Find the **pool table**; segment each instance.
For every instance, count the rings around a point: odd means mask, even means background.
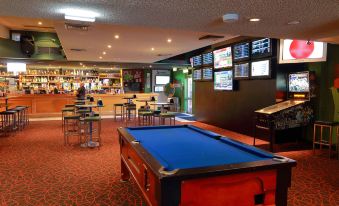
[[[159,126],[118,128],[121,162],[121,181],[127,181],[133,177],[149,205],[174,206],[196,206],[203,205],[216,206],[235,205],[239,206],[262,205],[272,205],[283,206],[287,205],[287,191],[291,184],[291,169],[297,164],[294,160],[273,154],[203,129],[189,125],[181,125],[177,126]]]

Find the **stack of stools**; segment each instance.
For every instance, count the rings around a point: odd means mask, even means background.
[[[315,149],[316,145],[319,145],[320,149],[321,150],[322,150],[322,146],[327,146],[329,149],[329,158],[330,158],[332,154],[332,150],[333,144],[332,138],[334,128],[336,127],[336,151],[339,159],[339,122],[323,121],[317,121],[314,123],[313,140],[313,151],[315,154]],[[325,139],[324,134],[324,129],[327,129],[328,131],[328,138]],[[320,128],[320,135],[318,138],[317,133],[317,128]]]
[[[151,111],[139,111],[138,114],[138,125],[148,126],[152,124],[153,124],[154,120],[153,112]]]
[[[73,114],[75,113],[75,109],[74,106],[67,106],[67,104],[64,108],[63,107],[61,111],[62,113],[62,127],[64,131],[64,127],[65,121],[64,117],[69,114]]]
[[[137,116],[137,112],[136,105],[134,104],[124,104],[124,110],[123,115],[124,113],[124,118],[126,125],[130,122],[135,123],[136,123],[135,120]]]
[[[25,117],[25,113],[26,107],[20,106],[19,106],[15,107],[16,108],[9,110],[12,111],[10,110],[16,111],[16,126],[18,130],[23,130],[27,123]]]
[[[69,145],[69,137],[73,136],[77,136],[78,138],[78,142],[80,143],[81,132],[80,127],[80,115],[76,115],[72,114],[73,115],[68,115],[64,116],[64,143],[65,145]]]
[[[175,114],[173,113],[166,112],[168,113],[160,113],[159,116],[159,125],[165,125],[166,123],[166,119],[169,119],[170,125],[172,125],[172,119],[173,121],[174,126],[175,124]]]
[[[91,144],[98,144],[99,148],[102,144],[101,137],[101,117],[99,116],[88,116],[83,119],[83,127],[84,135],[83,133],[84,139],[85,140],[81,140],[81,143],[86,144],[88,144],[89,147],[91,147],[90,143]],[[91,141],[90,139],[90,135],[92,135]]]
[[[121,117],[121,120],[124,120],[124,104],[116,104],[112,105],[114,106],[114,119],[116,122],[116,119],[118,116]],[[119,113],[116,111],[120,110],[120,113]]]
[[[11,110],[6,110],[8,111],[4,111],[0,112],[1,120],[1,127],[4,134],[6,137],[11,132],[16,131],[17,127],[16,119],[17,111]]]

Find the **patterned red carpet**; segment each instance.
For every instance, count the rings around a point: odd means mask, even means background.
[[[121,205],[145,205],[137,187],[134,182],[126,183],[120,183],[120,169],[119,148],[116,129],[121,124],[105,119],[103,123],[103,145],[101,149],[89,149],[72,146],[64,147],[60,121],[33,122],[24,131],[10,137],[0,137],[0,205]],[[298,164],[293,173],[293,182],[289,194],[289,206],[311,206],[339,205],[339,160],[329,159],[322,155],[313,156],[311,151],[285,152],[280,154],[297,160]],[[194,123],[198,126],[211,130],[247,143],[252,143],[252,138],[215,127],[199,123]],[[259,140],[259,144],[266,143]]]

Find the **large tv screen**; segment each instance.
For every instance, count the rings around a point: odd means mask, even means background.
[[[296,73],[293,73],[289,74],[289,92],[309,92],[310,90],[309,73],[310,72],[300,72]]]
[[[234,67],[234,79],[248,79],[249,77],[249,73],[250,69],[249,67],[249,63],[238,63],[240,64],[235,64]]]
[[[193,80],[201,80],[202,75],[201,70],[202,69],[195,69],[193,72]]]
[[[202,73],[202,79],[205,80],[212,80],[213,78],[213,69],[211,68],[203,68]]]
[[[202,59],[203,65],[209,65],[213,64],[213,52],[210,52],[202,54]]]
[[[238,44],[234,45],[233,49],[234,55],[234,61],[246,60],[249,59],[249,43],[240,43],[242,44]]]
[[[327,44],[323,42],[300,40],[282,39],[281,41],[280,39],[279,62],[280,64],[287,63],[292,63],[311,62],[315,62],[326,61],[327,49]]]
[[[197,55],[199,56],[195,56],[191,59],[193,59],[193,67],[198,67],[202,65],[202,59],[201,55]]]
[[[170,76],[157,76],[155,77],[156,81],[156,85],[164,85],[170,82]]]
[[[251,63],[251,77],[254,78],[266,77],[270,77],[271,73],[270,64],[270,60],[264,60],[260,61],[255,61]]]
[[[261,39],[253,41],[252,42],[252,48],[251,52],[252,58],[257,58],[264,57],[268,56],[272,54],[271,43],[271,39],[267,38],[263,38],[265,39]]]
[[[228,47],[213,51],[214,61],[214,68],[219,69],[219,68],[223,68],[232,67],[232,52],[231,47]]]
[[[224,90],[229,91],[233,90],[233,70],[226,70],[222,71],[215,71],[214,74],[214,90]]]

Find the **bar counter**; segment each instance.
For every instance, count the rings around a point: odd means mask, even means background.
[[[52,117],[61,116],[61,110],[65,104],[74,104],[74,100],[76,99],[76,96],[72,94],[45,94],[33,95],[27,94],[29,95],[17,95],[8,101],[9,109],[20,105],[29,107],[29,113],[31,117]],[[102,114],[113,114],[113,104],[120,103],[127,103],[127,100],[123,97],[132,97],[134,94],[138,97],[135,99],[150,99],[154,96],[156,99],[159,94],[153,93],[133,93],[129,94],[90,94],[95,100],[102,99],[104,106],[101,110]],[[137,105],[137,108],[146,104],[143,102],[139,102],[134,100],[133,102]],[[3,110],[5,108],[0,108]]]

